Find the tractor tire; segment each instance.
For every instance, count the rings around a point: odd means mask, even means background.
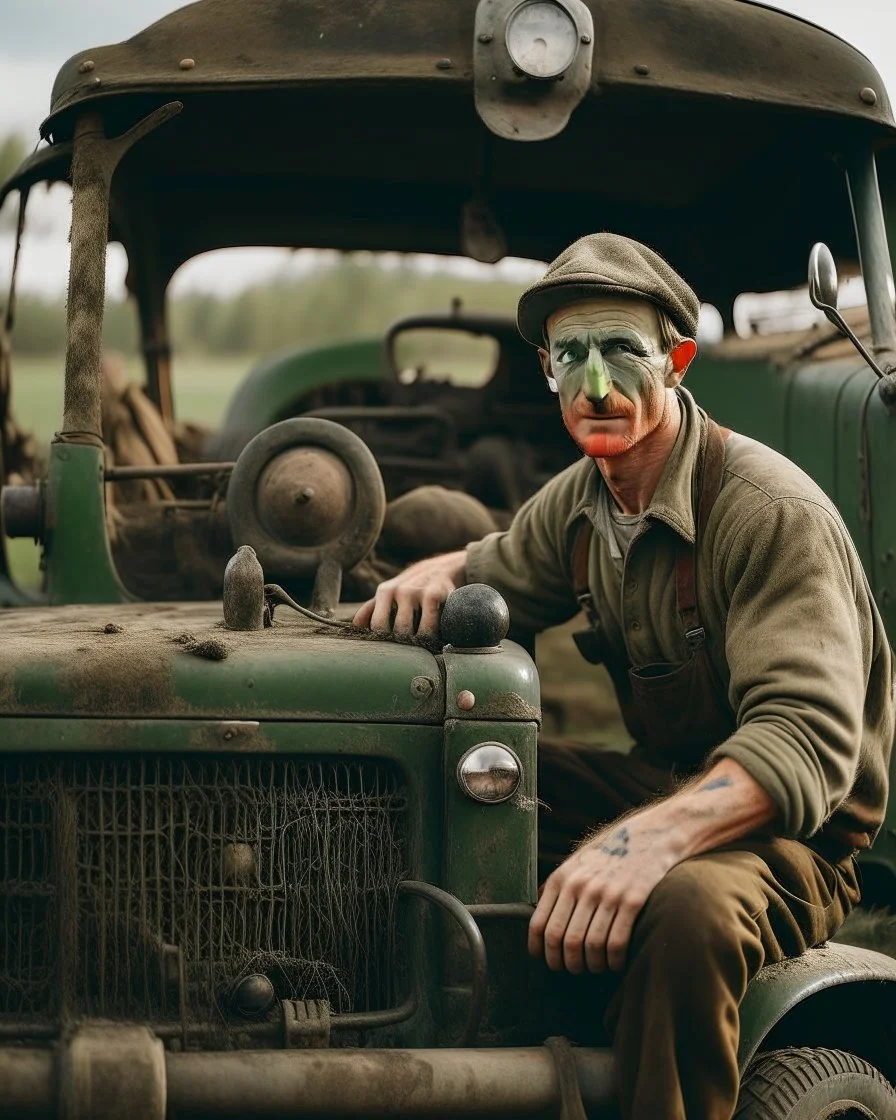
[[[818,1048],[788,1048],[762,1054],[748,1067],[742,1083],[734,1120],[874,1120],[896,1120],[896,1092],[882,1073],[866,1061],[848,1052]]]

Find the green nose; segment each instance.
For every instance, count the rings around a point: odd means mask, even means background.
[[[587,359],[585,371],[585,391],[588,398],[594,401],[601,401],[606,398],[612,387],[610,379],[601,356],[592,352]]]

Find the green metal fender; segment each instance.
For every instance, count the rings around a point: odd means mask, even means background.
[[[222,437],[238,436],[242,440],[247,440],[271,424],[294,415],[294,404],[305,394],[324,385],[346,380],[380,380],[384,375],[382,338],[363,338],[317,347],[286,350],[262,360],[252,369],[231,398],[220,431]]]
[[[740,1008],[741,1033],[738,1058],[741,1074],[759,1051],[789,1046],[828,1046],[848,1050],[875,1064],[892,1080],[896,1074],[896,1057],[890,1025],[896,992],[896,960],[875,951],[844,944],[828,944],[797,957],[765,967],[750,984]]]

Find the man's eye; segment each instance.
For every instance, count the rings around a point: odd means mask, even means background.
[[[557,356],[557,360],[560,365],[568,365],[580,359],[580,353],[574,348],[567,348],[560,351]]]
[[[610,340],[604,347],[602,351],[605,354],[614,352],[628,354],[632,354],[636,353],[634,346],[630,343],[619,340]]]

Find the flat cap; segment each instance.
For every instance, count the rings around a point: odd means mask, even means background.
[[[544,323],[553,312],[573,302],[607,294],[618,294],[647,300],[666,312],[679,330],[689,338],[696,335],[700,303],[694,291],[659,254],[639,242],[617,234],[602,232],[582,237],[567,248],[550,264],[544,276],[528,288],[520,297],[517,316],[518,329],[527,342],[540,347],[545,342]]]

